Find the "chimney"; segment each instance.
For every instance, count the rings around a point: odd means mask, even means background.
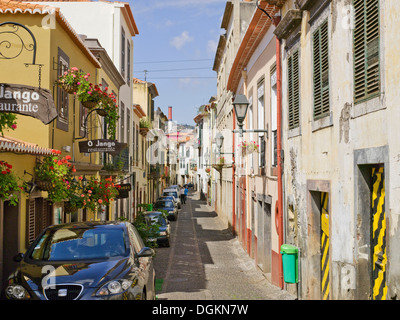
[[[168,109],[168,120],[172,120],[172,106],[169,106]]]

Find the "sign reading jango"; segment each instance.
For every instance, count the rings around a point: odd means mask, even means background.
[[[115,155],[119,154],[123,148],[127,147],[127,143],[121,143],[114,140],[104,139],[97,139],[93,140],[83,141],[79,142],[79,148],[81,153],[82,153],[105,152],[110,154]]]
[[[37,118],[45,124],[48,124],[57,117],[57,113],[51,93],[49,90],[25,85],[15,84],[8,84],[2,83],[0,86],[0,112],[7,112],[20,114]]]

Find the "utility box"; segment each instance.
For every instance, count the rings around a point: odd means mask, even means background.
[[[282,246],[281,244],[281,250],[280,252],[282,255],[283,272],[284,280],[287,283],[298,283],[298,248],[292,245],[287,244],[283,244]]]

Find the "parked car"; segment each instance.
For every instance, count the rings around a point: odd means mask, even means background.
[[[167,214],[168,220],[173,220],[175,221],[177,219],[178,211],[174,204],[172,200],[158,200],[153,207],[154,211],[161,209],[161,210],[165,210],[169,213]]]
[[[180,210],[181,206],[181,200],[179,196],[179,192],[173,189],[164,189],[163,192],[163,196],[174,196],[176,200],[176,202],[178,203],[178,207]]]
[[[143,213],[148,224],[148,225],[152,225],[156,224],[159,225],[158,234],[157,238],[151,239],[148,240],[152,241],[156,241],[158,245],[164,245],[168,247],[170,246],[170,226],[169,221],[165,218],[163,213],[158,211],[148,211]]]
[[[178,206],[178,200],[173,196],[162,196],[157,199],[158,200],[172,200],[177,208]]]
[[[56,300],[120,300],[155,299],[155,274],[153,263],[154,250],[145,246],[135,227],[130,222],[81,222],[51,226],[45,229],[32,244],[25,254],[20,253],[15,258],[19,265],[13,274],[9,276],[8,285],[5,289],[5,296],[9,299]]]

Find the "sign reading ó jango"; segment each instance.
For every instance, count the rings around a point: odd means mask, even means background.
[[[121,143],[114,140],[104,139],[95,139],[97,140],[93,140],[83,141],[79,142],[79,149],[81,153],[106,152],[111,154],[114,155],[120,154],[121,150],[127,147],[127,143]]]
[[[37,118],[45,124],[48,124],[57,117],[57,113],[51,93],[49,90],[25,85],[15,84],[4,84],[0,84],[0,112],[7,112],[20,114]]]

